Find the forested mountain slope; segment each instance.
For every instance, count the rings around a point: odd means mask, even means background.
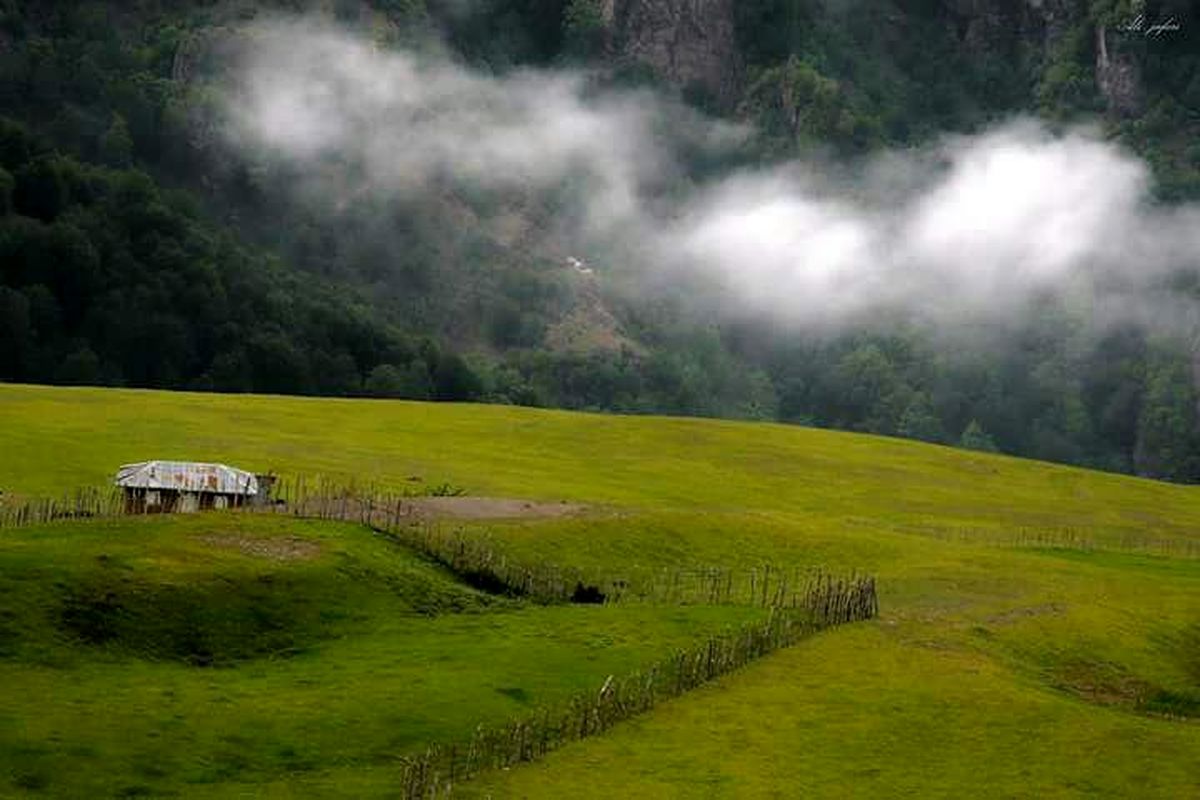
[[[256,4],[245,2],[33,3],[0,3],[0,111],[6,118],[0,150],[0,379],[246,391],[468,399],[584,408],[766,418],[908,436],[1183,480],[1200,478],[1191,317],[1158,329],[1132,320],[1110,325],[1070,296],[1041,296],[963,334],[913,313],[870,315],[831,327],[755,313],[733,300],[718,281],[666,272],[647,280],[638,235],[581,236],[577,216],[595,185],[571,175],[517,188],[464,179],[452,168],[423,178],[418,191],[366,191],[373,175],[342,150],[287,160],[274,148],[231,146],[229,88],[247,83],[238,69],[262,25],[301,14],[371,44],[371,52],[457,64],[429,74],[494,98],[524,91],[522,82],[571,76],[576,115],[659,101],[640,148],[651,152],[670,133],[673,166],[637,189],[657,208],[735,170],[762,170],[792,159],[851,164],[925,147],[948,132],[974,134],[1018,115],[1042,118],[1053,130],[1084,123],[1145,159],[1153,204],[1180,204],[1200,196],[1200,16],[1183,0],[1139,4],[1120,0],[825,2],[818,0],[492,0],[466,5],[446,0]],[[1166,285],[1187,308],[1195,291],[1194,251],[1184,249]],[[405,164],[403,139],[380,139]],[[710,116],[741,126],[717,129]]]

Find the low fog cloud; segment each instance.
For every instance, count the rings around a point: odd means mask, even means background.
[[[702,191],[685,216],[665,233],[664,252],[682,246],[691,262],[722,275],[728,290],[743,292],[750,302],[784,317],[828,324],[881,307],[901,307],[938,320],[1008,314],[1033,297],[1071,292],[1099,305],[1106,315],[1135,320],[1155,314],[1156,291],[1171,270],[1200,267],[1196,209],[1155,210],[1149,201],[1149,173],[1140,161],[1085,132],[1053,135],[1034,122],[1018,121],[976,136],[951,138],[909,157],[892,154],[864,171],[851,192],[831,195],[817,180],[795,175],[795,166],[752,176],[739,175]],[[911,184],[907,192],[896,192],[897,176]]]
[[[1018,120],[973,137],[950,137],[912,153],[888,153],[856,167],[853,179],[821,177],[815,165],[796,163],[732,175],[665,194],[661,189],[678,173],[679,145],[721,148],[739,138],[734,127],[682,115],[678,108],[645,92],[596,92],[584,75],[563,71],[523,71],[500,77],[478,74],[446,57],[377,50],[369,41],[306,21],[262,26],[249,38],[236,89],[227,94],[231,143],[257,156],[301,163],[321,161],[321,193],[331,198],[364,192],[421,193],[443,179],[498,190],[550,190],[566,182],[585,187],[571,213],[582,220],[579,242],[616,241],[647,275],[714,280],[745,313],[765,313],[788,325],[836,327],[886,307],[941,320],[1008,315],[1032,298],[1050,293],[1086,297],[1110,316],[1160,320],[1169,308],[1160,284],[1171,271],[1200,266],[1200,211],[1193,207],[1160,210],[1149,203],[1150,178],[1144,163],[1088,131],[1053,134],[1035,122]]]
[[[630,92],[589,96],[583,74],[524,70],[501,78],[478,74],[443,56],[379,50],[370,41],[304,20],[260,26],[243,39],[245,45],[237,87],[226,96],[232,143],[262,156],[316,163],[317,159],[333,159],[341,171],[321,177],[330,196],[366,192],[419,192],[444,179],[500,190],[549,189],[572,177],[586,182],[591,192],[588,211],[597,222],[637,216],[644,185],[658,179],[660,167],[671,160],[657,149],[659,138],[652,134],[660,109],[649,95]]]

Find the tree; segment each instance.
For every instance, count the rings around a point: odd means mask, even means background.
[[[126,120],[119,113],[114,113],[111,124],[100,140],[100,151],[102,162],[115,167],[126,167],[132,164],[134,145]]]
[[[434,397],[439,400],[460,401],[467,401],[477,399],[482,391],[482,384],[479,378],[459,355],[453,354],[442,354],[438,360],[433,376]]]
[[[16,185],[14,176],[7,170],[0,166],[0,216],[4,216],[10,214],[13,210],[13,193]]]
[[[11,381],[24,379],[26,374],[27,351],[33,342],[33,335],[29,301],[23,293],[0,285],[0,379]]]
[[[759,112],[760,118],[773,130],[812,141],[827,140],[839,133],[839,123],[843,115],[843,100],[838,82],[823,75],[808,63],[792,55],[784,64],[764,71],[748,93],[750,106]]]
[[[100,382],[101,372],[100,360],[92,350],[85,345],[74,351],[65,358],[55,373],[55,383],[71,385],[94,385]]]
[[[531,331],[532,326],[528,325],[519,305],[515,302],[501,297],[492,309],[487,325],[489,339],[498,347],[505,348],[531,344],[534,340]]]
[[[354,359],[349,353],[343,352],[331,354],[323,350],[318,350],[311,353],[310,357],[316,392],[320,394],[336,396],[344,396],[354,394],[360,389],[361,377]]]
[[[1195,480],[1200,478],[1200,441],[1195,420],[1196,399],[1186,361],[1168,358],[1160,355],[1147,371],[1147,382],[1138,425],[1138,438],[1135,453],[1135,466],[1138,473],[1146,476],[1176,480]]]
[[[916,392],[900,417],[897,429],[897,434],[903,437],[936,443],[944,440],[944,433],[940,422],[934,413],[933,408],[928,395],[923,392]]]
[[[67,184],[57,157],[51,156],[43,156],[27,164],[15,173],[16,183],[14,194],[14,206],[18,213],[45,221],[53,221],[65,208],[69,200]]]
[[[254,334],[247,342],[246,351],[252,371],[255,391],[284,394],[303,394],[309,392],[311,381],[308,361],[303,352],[296,347],[295,343],[278,330]]]
[[[773,384],[764,372],[757,370],[751,370],[742,375],[738,375],[739,388],[735,396],[740,395],[740,400],[733,415],[742,418],[767,421],[777,419],[779,412],[779,400]]]
[[[564,12],[564,48],[568,55],[583,58],[589,58],[600,54],[604,47],[606,28],[599,0],[570,0]]]
[[[997,448],[993,440],[984,430],[978,421],[972,419],[960,437],[959,444],[960,448],[988,452],[997,452]]]
[[[852,350],[841,358],[834,369],[833,375],[838,404],[848,426],[878,433],[894,433],[900,411],[899,400],[907,390],[888,357],[878,345],[869,343]]]
[[[251,391],[254,387],[251,367],[243,349],[239,348],[219,354],[213,361],[208,373],[211,385],[216,391],[241,393]]]
[[[428,400],[431,396],[431,387],[428,372],[423,362],[417,360],[404,367],[400,367],[392,364],[382,364],[375,367],[364,382],[364,390],[369,396],[418,400]]]
[[[47,262],[39,272],[44,276],[67,317],[69,323],[73,324],[81,318],[91,298],[102,285],[102,280],[99,255],[86,233],[77,226],[60,220],[45,230],[44,253]]]
[[[10,119],[0,117],[0,166],[13,170],[27,163],[31,159],[35,149],[34,142],[24,126]]]

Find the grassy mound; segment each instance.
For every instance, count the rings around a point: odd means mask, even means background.
[[[13,600],[0,618],[0,657],[65,654],[78,644],[118,654],[179,661],[197,666],[219,666],[255,658],[294,655],[321,641],[350,634],[373,613],[430,615],[486,608],[498,601],[461,583],[408,552],[376,540],[363,528],[347,525],[322,525],[287,518],[246,515],[202,515],[101,521],[6,532],[0,550],[0,593]]]
[[[360,526],[235,513],[61,522],[0,533],[0,765],[0,795],[31,793],[65,797],[223,794],[242,784],[258,786],[346,769],[375,776],[378,788],[387,786],[400,758],[429,742],[468,738],[477,724],[499,725],[513,716],[601,686],[608,675],[621,674],[762,612],[727,608],[542,607],[480,592],[422,558]]]

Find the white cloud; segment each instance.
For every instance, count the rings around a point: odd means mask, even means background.
[[[358,37],[307,21],[277,22],[255,28],[247,38],[238,89],[226,96],[232,141],[259,154],[303,161],[334,154],[344,162],[346,191],[420,191],[438,179],[448,177],[498,189],[547,188],[573,175],[586,181],[593,195],[592,214],[614,218],[637,213],[641,181],[654,179],[662,162],[653,128],[658,107],[647,96],[631,93],[587,97],[586,77],[580,74],[525,71],[502,77],[484,76],[442,57],[379,50]]]
[[[857,171],[855,180],[817,182],[809,165],[792,164],[755,172],[738,172],[712,182],[663,194],[662,186],[678,173],[676,143],[728,144],[738,133],[725,123],[701,122],[646,92],[596,91],[580,73],[528,70],[502,76],[482,75],[444,57],[378,50],[360,38],[307,21],[282,21],[258,28],[248,42],[237,90],[227,95],[232,143],[260,156],[302,164],[322,161],[313,178],[330,199],[367,192],[421,194],[446,178],[494,190],[550,190],[572,181],[580,200],[581,238],[613,241],[647,273],[686,282],[692,273],[716,280],[741,307],[790,324],[836,326],[889,306],[943,320],[1007,314],[1040,292],[1096,292],[1102,306],[1146,317],[1155,316],[1154,286],[1169,269],[1200,266],[1200,209],[1156,210],[1149,201],[1149,173],[1140,161],[1090,132],[1051,133],[1033,121],[1017,121],[971,137],[952,137],[917,152],[887,153]]]

